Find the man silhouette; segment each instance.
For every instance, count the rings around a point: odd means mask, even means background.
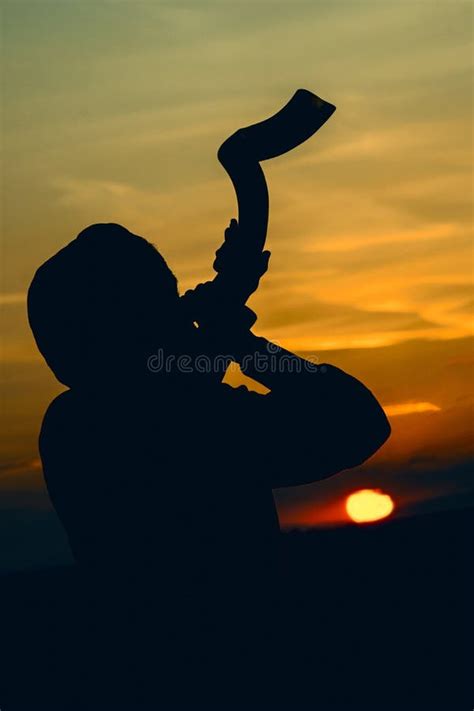
[[[40,451],[50,498],[66,531],[75,560],[92,575],[111,615],[108,652],[118,685],[117,665],[131,648],[141,670],[138,686],[152,694],[143,677],[156,681],[156,660],[165,651],[168,679],[200,661],[199,683],[206,688],[227,668],[257,656],[270,625],[264,610],[270,611],[279,529],[271,488],[313,482],[362,463],[389,437],[389,423],[373,394],[357,380],[331,365],[313,365],[251,333],[252,313],[240,304],[256,289],[268,263],[268,253],[245,265],[236,265],[233,291],[219,292],[213,284],[201,285],[193,296],[196,311],[191,318],[178,294],[177,281],[155,246],[117,224],[92,224],[38,269],[28,292],[28,315],[37,345],[58,380],[69,388],[49,405],[40,434]],[[266,396],[223,384],[223,357],[230,355],[247,373],[271,390]],[[225,236],[231,240],[238,235],[238,224],[233,220]],[[115,657],[109,655],[113,646],[122,650]]]

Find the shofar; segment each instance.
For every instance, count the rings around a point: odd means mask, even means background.
[[[245,261],[246,255],[250,257],[263,250],[266,238],[268,222],[269,204],[267,185],[260,162],[286,153],[310,138],[327,120],[337,108],[305,89],[299,89],[281,110],[269,118],[259,123],[239,129],[222,144],[218,152],[218,159],[228,174],[234,186],[238,204],[238,217],[240,241],[237,248],[239,262]],[[225,288],[226,273],[225,264],[232,256],[224,243],[213,265],[217,275],[213,282],[220,287]]]

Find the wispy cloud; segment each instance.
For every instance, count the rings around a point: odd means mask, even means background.
[[[0,306],[4,306],[22,304],[26,304],[26,293],[20,292],[14,292],[10,293],[0,293]]]
[[[384,405],[384,409],[387,415],[392,417],[397,416],[407,415],[430,412],[440,412],[441,408],[433,403],[427,402],[409,402],[407,403],[403,403]]]
[[[370,246],[375,247],[385,244],[396,244],[411,243],[415,241],[428,241],[443,238],[452,238],[465,233],[465,226],[452,223],[431,224],[406,229],[402,228],[379,233],[365,234],[338,235],[327,238],[319,234],[313,243],[308,244],[307,252],[342,252],[351,251]]]

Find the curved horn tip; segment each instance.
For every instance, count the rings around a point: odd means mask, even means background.
[[[326,108],[327,109],[331,108],[333,112],[336,110],[336,106],[325,100],[319,96],[307,89],[299,88],[295,93],[294,97],[298,96],[307,100],[312,104],[318,109]]]

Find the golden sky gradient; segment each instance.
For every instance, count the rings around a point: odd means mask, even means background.
[[[268,247],[272,251],[271,268],[251,305],[260,316],[255,330],[286,347],[313,354],[361,376],[389,409],[394,432],[390,443],[362,469],[313,488],[278,496],[284,519],[307,507],[306,521],[340,506],[342,496],[357,485],[392,489],[401,509],[417,500],[462,494],[467,487],[472,383],[472,187],[472,5],[462,0],[279,2],[153,2],[105,0],[94,2],[33,2],[3,1],[3,142],[5,151],[2,223],[3,227],[1,284],[4,415],[7,423],[0,444],[5,492],[37,490],[41,475],[27,464],[37,456],[35,440],[44,407],[58,388],[39,359],[25,318],[25,293],[36,267],[90,223],[115,221],[155,242],[177,275],[183,290],[212,276],[212,256],[236,207],[230,181],[215,158],[218,146],[236,128],[272,115],[301,86],[337,105],[337,112],[313,139],[288,155],[264,164],[271,196]]]

